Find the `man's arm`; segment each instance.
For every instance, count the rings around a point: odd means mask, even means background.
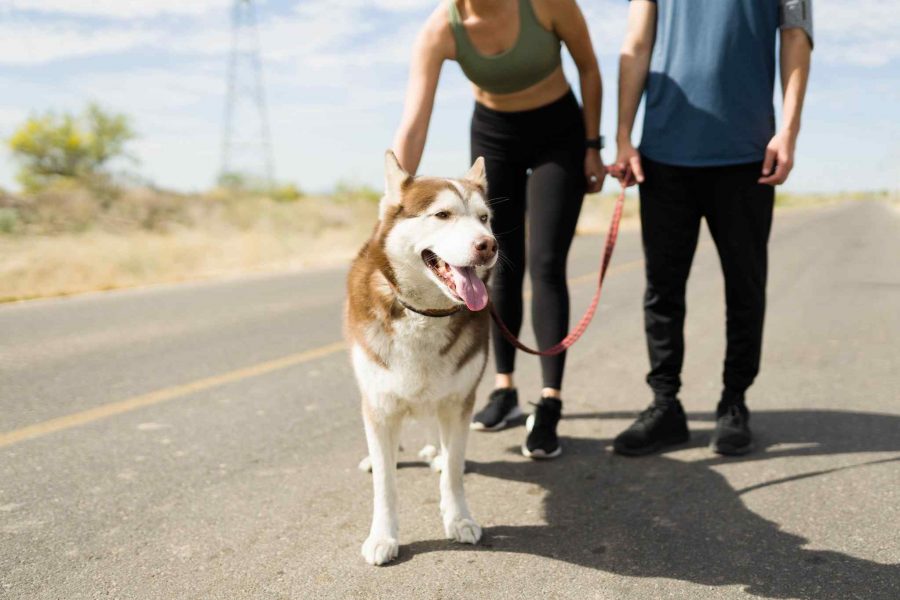
[[[639,154],[631,142],[631,136],[636,114],[644,88],[649,68],[655,35],[656,19],[656,2],[649,0],[631,0],[626,37],[620,55],[618,101],[617,154],[616,166],[620,169],[629,168],[637,182],[644,182],[644,177]],[[625,183],[629,185],[635,180],[630,179]]]
[[[812,44],[808,31],[799,26],[781,30],[780,66],[783,96],[783,123],[781,128],[768,144],[759,183],[774,185],[780,185],[786,181],[794,163],[794,155],[797,137],[799,133],[801,116],[810,68]]]

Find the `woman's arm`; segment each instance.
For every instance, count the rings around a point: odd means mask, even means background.
[[[599,137],[599,131],[602,103],[602,82],[599,67],[584,17],[575,0],[553,0],[553,26],[556,33],[565,44],[574,60],[579,72],[580,85],[586,134],[587,138],[592,139]],[[585,150],[585,173],[588,193],[600,192],[606,172],[597,149],[589,149]]]
[[[621,50],[620,57],[618,100],[617,156],[616,165],[621,169],[629,168],[637,182],[643,182],[644,178],[639,154],[631,143],[631,133],[649,69],[651,54],[655,38],[656,18],[656,1],[640,0],[633,0],[630,4],[626,37]],[[625,183],[630,184],[633,180]]]
[[[432,14],[419,34],[414,46],[408,83],[401,122],[394,138],[393,149],[402,167],[410,174],[415,174],[421,161],[425,144],[437,86],[443,61],[453,55],[455,48],[448,27],[446,6],[442,2],[440,7]]]

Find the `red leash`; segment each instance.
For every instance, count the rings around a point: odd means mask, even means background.
[[[623,210],[626,189],[633,181],[628,170],[621,170],[613,165],[608,171],[620,180],[621,191],[617,199],[606,239],[604,251],[600,268],[597,288],[590,304],[578,324],[569,333],[565,338],[553,346],[544,350],[538,350],[530,348],[522,343],[505,325],[497,312],[492,301],[490,305],[491,316],[506,339],[518,349],[530,354],[542,356],[551,356],[559,354],[569,348],[583,335],[593,318],[598,307],[604,280],[614,251]]]

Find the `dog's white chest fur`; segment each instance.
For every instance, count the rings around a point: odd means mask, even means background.
[[[403,413],[414,415],[433,412],[436,404],[446,400],[461,400],[471,393],[483,370],[486,358],[483,349],[461,366],[459,361],[469,344],[471,332],[467,331],[457,334],[452,331],[449,318],[438,318],[410,314],[394,322],[390,335],[372,326],[366,336],[369,347],[385,359],[386,367],[376,362],[358,345],[353,345],[352,358],[359,384],[372,409],[386,413]]]

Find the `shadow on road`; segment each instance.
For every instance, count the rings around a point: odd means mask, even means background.
[[[835,552],[805,549],[806,539],[780,530],[780,525],[751,512],[740,499],[743,493],[780,483],[883,462],[900,461],[900,456],[792,476],[737,490],[711,466],[727,462],[768,460],[772,458],[875,452],[900,451],[900,416],[833,411],[773,411],[753,413],[760,450],[738,459],[713,456],[693,463],[660,456],[632,459],[611,455],[608,440],[565,438],[566,454],[552,465],[519,461],[469,462],[470,471],[485,476],[539,485],[546,490],[544,505],[546,526],[501,526],[488,528],[483,550],[522,553],[551,558],[620,575],[677,579],[705,585],[742,585],[747,593],[770,598],[836,599],[900,598],[900,565],[886,565]],[[459,546],[443,541],[423,541],[403,548],[408,557],[432,551],[460,550]],[[835,511],[821,511],[821,505],[806,506],[810,521],[826,528]],[[566,416],[570,419],[630,417],[634,415],[603,413]],[[708,441],[708,432],[697,432],[691,444],[700,446]],[[713,421],[712,414],[695,420]]]

